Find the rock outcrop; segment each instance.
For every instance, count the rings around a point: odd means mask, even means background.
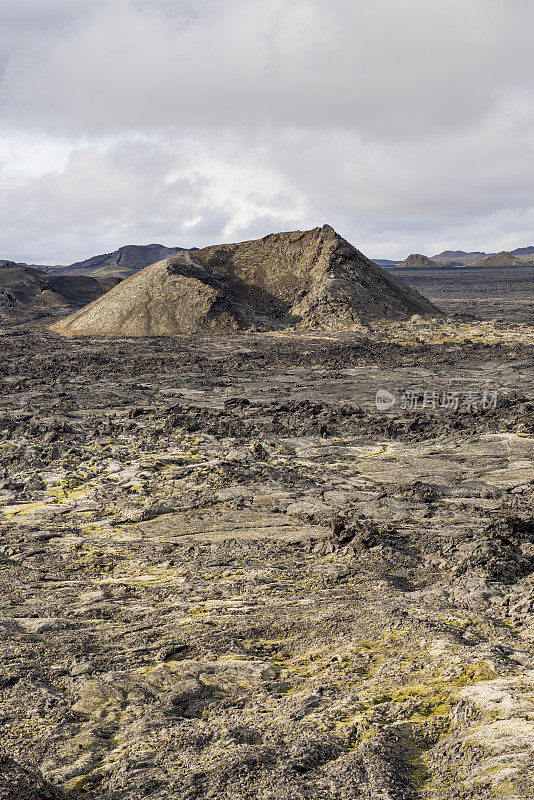
[[[306,328],[349,329],[374,319],[405,319],[415,314],[437,316],[441,312],[425,298],[382,270],[340,236],[329,225],[308,231],[273,234],[260,239],[236,244],[215,245],[191,252],[185,252],[147,267],[116,286],[108,294],[53,326],[54,331],[68,335],[96,334],[118,336],[165,335],[250,329],[270,330],[293,326]]]
[[[3,753],[0,757],[0,800],[66,800],[65,795],[47,782],[37,770],[24,767]]]
[[[10,262],[1,262],[0,267],[0,323],[19,323],[32,321],[39,318],[56,317],[58,313],[68,313],[97,299],[109,288],[92,277],[80,275],[70,276],[52,276],[39,269]]]

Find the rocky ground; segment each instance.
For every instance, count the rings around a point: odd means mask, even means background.
[[[453,800],[534,797],[534,468],[534,331],[529,325],[452,319],[371,326],[349,334],[247,334],[206,338],[65,339],[36,328],[5,328],[0,336],[0,534],[1,720],[0,799],[216,800]],[[392,410],[377,411],[374,394],[383,388],[397,398]]]
[[[472,318],[490,320],[499,319],[516,323],[525,322],[534,325],[534,299],[532,289],[534,282],[534,267],[525,265],[519,268],[462,268],[434,270],[407,270],[391,269],[390,272],[429,298],[447,313],[469,314]]]

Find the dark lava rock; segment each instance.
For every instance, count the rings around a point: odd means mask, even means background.
[[[40,773],[36,770],[23,767],[14,760],[6,756],[0,756],[0,800],[65,800],[65,795],[43,779]]]
[[[201,711],[203,702],[211,698],[212,694],[209,688],[199,680],[194,678],[187,678],[175,685],[171,691],[168,697],[169,704],[168,709],[171,713],[181,717],[190,717],[198,715]]]

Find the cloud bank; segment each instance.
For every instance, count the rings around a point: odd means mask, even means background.
[[[414,250],[431,253],[447,247],[498,249],[534,243],[534,142],[531,135],[534,115],[534,54],[529,40],[534,21],[534,7],[525,0],[401,0],[376,0],[374,4],[335,0],[181,0],[94,0],[89,4],[76,0],[4,0],[0,14],[0,184],[0,256],[33,262],[64,263],[127,243],[157,241],[188,246],[249,238],[278,230],[330,223],[371,257],[400,257]]]

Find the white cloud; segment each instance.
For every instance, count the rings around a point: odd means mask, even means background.
[[[170,245],[179,243],[186,246],[258,235],[276,228],[282,218],[295,226],[306,214],[305,201],[285,177],[256,153],[242,154],[238,162],[233,148],[212,147],[209,140],[203,143],[180,140],[165,141],[130,136],[105,146],[82,146],[62,156],[53,169],[34,171],[29,160],[29,171],[4,180],[4,191],[0,196],[0,216],[5,220],[3,252],[8,252],[10,258],[38,263],[66,262],[118,247],[126,242],[158,241]]]

